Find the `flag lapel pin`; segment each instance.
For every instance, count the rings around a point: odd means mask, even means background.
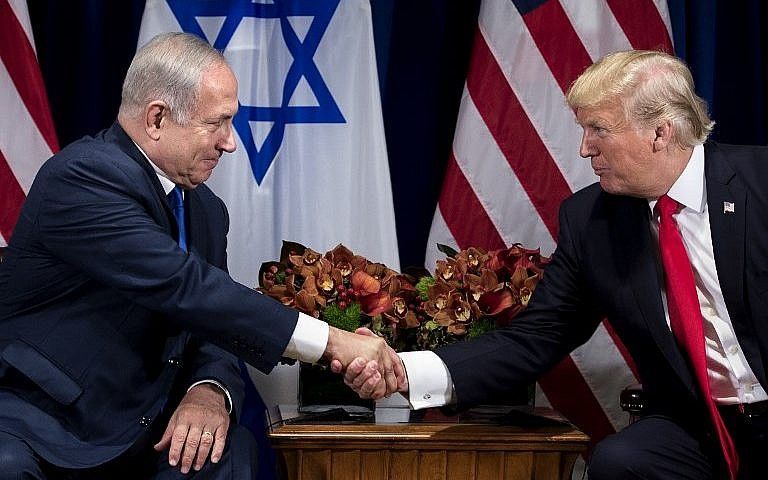
[[[725,201],[727,202],[723,202],[723,210],[724,214],[734,214],[735,212],[735,205],[733,202],[729,202]]]

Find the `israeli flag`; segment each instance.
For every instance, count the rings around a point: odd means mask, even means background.
[[[235,121],[238,150],[222,159],[207,184],[226,202],[231,218],[228,253],[230,274],[239,282],[254,287],[261,262],[277,259],[283,239],[299,242],[322,253],[341,242],[356,253],[399,270],[393,201],[385,142],[372,31],[371,12],[369,0],[218,0],[147,0],[139,37],[139,47],[158,33],[184,30],[198,35],[222,51],[239,79],[239,108]],[[268,376],[252,373],[266,404],[296,403],[296,372],[283,366]]]

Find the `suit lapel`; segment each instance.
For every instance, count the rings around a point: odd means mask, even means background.
[[[152,187],[152,193],[156,201],[164,210],[167,222],[167,226],[174,238],[178,238],[178,228],[176,224],[175,218],[168,202],[167,197],[154,169],[131,139],[119,124],[116,121],[109,130],[108,134],[113,142],[115,142],[123,152],[127,154],[130,158],[142,167],[146,174]]]
[[[208,235],[208,224],[201,198],[197,190],[188,190],[186,193],[187,199],[188,213],[187,217],[188,223],[188,237],[187,239],[190,251],[195,253],[202,258],[207,258],[208,247],[207,243]]]
[[[708,210],[715,261],[719,280],[729,313],[734,321],[745,316],[743,297],[744,259],[745,249],[746,191],[727,162],[720,159],[721,155],[713,145],[708,144],[705,153],[705,169]]]
[[[109,130],[109,134],[122,151],[126,153],[130,158],[140,165],[146,173],[152,184],[154,192],[161,203],[165,205],[171,215],[170,208],[168,204],[166,196],[161,184],[153,168],[132,140],[116,121]]]
[[[623,250],[619,258],[627,259],[626,265],[622,267],[627,269],[626,274],[642,317],[649,331],[670,365],[689,390],[696,391],[689,368],[677,345],[666,321],[660,292],[663,278],[654,248],[650,227],[650,216],[647,200],[624,197],[616,198],[621,203],[614,211],[614,237],[618,240],[615,244]]]
[[[747,360],[758,379],[765,379],[765,372],[752,315],[746,311],[745,284],[744,286],[745,270],[746,224],[748,201],[746,189],[728,161],[726,156],[717,144],[707,144],[705,152],[705,168],[708,208],[714,255],[719,282],[734,331]]]

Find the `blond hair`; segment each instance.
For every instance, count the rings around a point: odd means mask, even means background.
[[[573,83],[566,94],[566,100],[571,109],[598,107],[616,100],[623,106],[626,119],[635,121],[644,127],[655,128],[668,120],[674,125],[674,142],[684,148],[704,143],[715,124],[708,115],[706,102],[695,93],[691,72],[682,60],[662,52],[654,51],[631,50],[612,53],[605,56],[586,69]]]

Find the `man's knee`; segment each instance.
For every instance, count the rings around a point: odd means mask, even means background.
[[[238,425],[233,425],[230,430],[228,450],[229,462],[231,464],[232,478],[243,479],[247,479],[256,478],[258,457],[257,452],[258,447],[255,439],[251,433],[245,427]]]
[[[590,480],[611,480],[619,478],[642,478],[642,473],[646,467],[643,463],[643,457],[630,445],[622,440],[619,436],[612,435],[599,442],[593,451],[588,464],[588,472]]]
[[[6,434],[0,432],[0,480],[17,480],[40,479],[44,478],[33,451],[29,447],[28,445],[16,437]]]

